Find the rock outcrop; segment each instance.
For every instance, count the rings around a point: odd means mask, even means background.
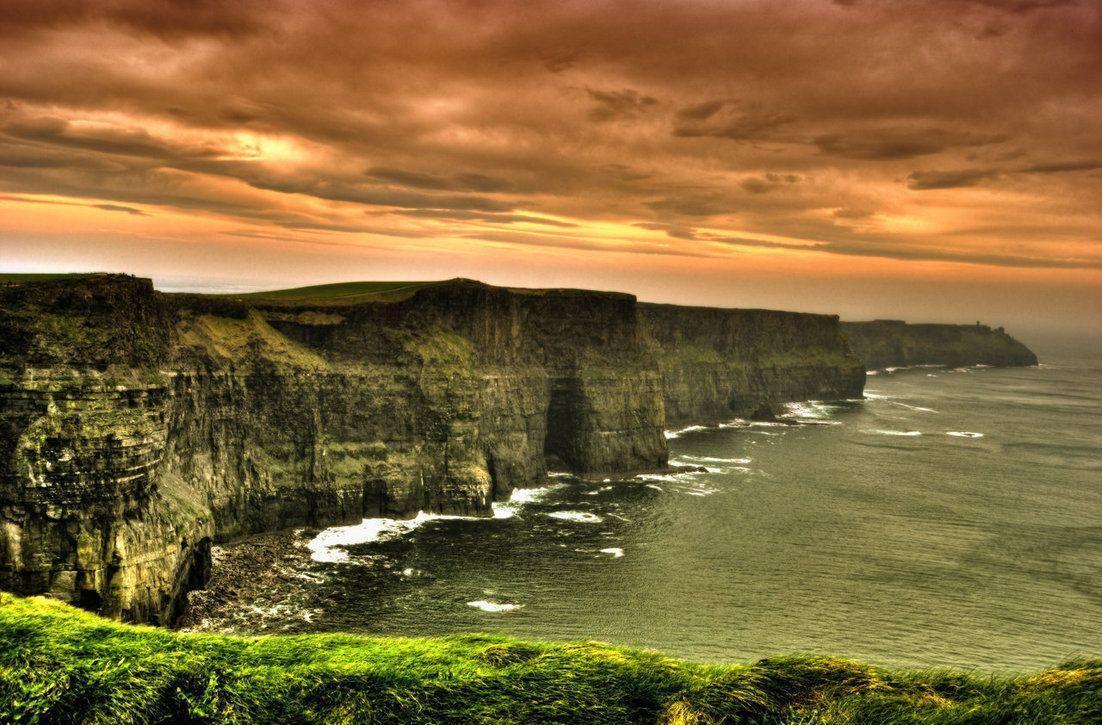
[[[864,363],[868,370],[919,365],[940,365],[955,367],[972,365],[1009,366],[1037,365],[1037,357],[1030,349],[1000,328],[994,329],[978,323],[973,325],[933,324],[911,324],[895,320],[876,320],[867,322],[842,322],[842,329],[851,349]]]
[[[588,476],[651,470],[667,466],[666,424],[745,415],[789,400],[860,396],[865,371],[841,338],[837,318],[822,315],[641,305],[630,295],[572,290],[514,290],[460,280],[353,298],[303,299],[161,294],[148,281],[122,275],[88,275],[57,280],[0,285],[0,586],[24,594],[44,592],[126,620],[171,622],[185,593],[208,575],[210,541],[298,525],[326,526],[378,515],[411,516],[419,510],[480,515],[516,487],[542,483],[549,466]]]

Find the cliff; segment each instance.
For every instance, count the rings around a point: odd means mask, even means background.
[[[956,367],[971,365],[1014,366],[1037,365],[1037,356],[1026,346],[1006,333],[1002,328],[993,329],[985,325],[909,324],[894,320],[876,320],[868,322],[842,322],[842,330],[852,349],[869,370],[917,365],[941,365]]]
[[[773,413],[777,403],[806,400],[861,397],[866,373],[860,361],[851,354],[842,337],[836,316],[761,310],[734,310],[666,305],[640,304],[640,312],[644,327],[657,343],[666,417],[671,424],[695,421],[715,421]]]
[[[572,290],[515,290],[463,280],[432,284],[378,285],[310,293],[231,296],[171,295],[156,292],[149,281],[121,275],[87,275],[0,285],[0,586],[21,593],[46,593],[127,620],[170,622],[184,593],[203,581],[209,572],[210,541],[292,526],[326,526],[378,515],[412,516],[419,510],[480,515],[518,486],[538,485],[550,467],[599,476],[666,467],[666,423],[745,415],[789,400],[859,396],[865,374],[842,340],[836,318],[817,315],[641,305],[630,295]]]

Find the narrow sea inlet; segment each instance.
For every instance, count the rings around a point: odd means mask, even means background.
[[[738,423],[668,432],[673,462],[706,467],[708,472],[642,476],[632,480],[591,483],[558,476],[544,488],[520,491],[487,519],[423,516],[411,521],[369,520],[363,524],[234,544],[217,555],[228,573],[264,569],[263,584],[246,596],[211,596],[188,616],[188,628],[245,632],[361,631],[378,634],[431,635],[480,630],[551,640],[597,639],[698,660],[728,661],[795,651],[828,652],[896,666],[952,666],[1004,671],[1040,667],[1069,656],[1102,650],[1102,378],[1097,360],[1055,359],[1037,368],[907,369],[870,376],[865,400],[793,405],[784,424]]]

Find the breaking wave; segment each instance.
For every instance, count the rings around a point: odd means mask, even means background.
[[[547,513],[546,516],[557,519],[592,524],[599,523],[603,521],[602,517],[592,513],[577,511],[565,510],[563,511],[556,511]]]
[[[499,613],[515,611],[523,607],[525,605],[509,603],[501,603],[484,600],[466,602],[468,606],[479,609],[482,611],[492,613]]]
[[[707,427],[702,425],[693,425],[677,430],[668,430],[663,432],[666,439],[674,439],[678,438],[683,434],[707,429]]]
[[[505,519],[512,518],[521,507],[527,504],[539,501],[555,490],[561,488],[564,484],[553,484],[548,486],[532,488],[517,488],[513,489],[508,500],[503,502],[493,502],[492,507],[493,519]]]
[[[541,499],[562,484],[536,488],[519,488],[513,490],[508,501],[492,503],[492,517],[483,517],[427,513],[422,511],[410,519],[378,518],[366,518],[357,524],[326,528],[305,545],[310,550],[312,560],[321,563],[339,563],[348,559],[349,555],[345,547],[393,539],[410,533],[428,522],[443,520],[485,521],[511,518],[521,506]]]
[[[331,527],[322,531],[305,545],[311,552],[311,557],[315,562],[334,563],[349,559],[349,552],[342,550],[348,546],[363,544],[394,538],[409,533],[430,521],[439,520],[486,520],[478,517],[432,514],[421,511],[413,519],[373,518],[365,518],[359,524]]]
[[[752,458],[729,458],[706,456],[686,455],[679,456],[678,461],[700,463],[739,464],[747,464],[752,462]]]

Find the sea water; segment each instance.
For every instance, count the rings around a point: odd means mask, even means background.
[[[732,661],[790,652],[827,652],[889,665],[974,667],[1000,671],[1048,665],[1078,653],[1102,653],[1102,365],[1087,358],[1013,369],[972,368],[895,370],[870,377],[865,400],[792,404],[783,424],[756,424],[735,420],[719,427],[693,427],[668,433],[672,461],[707,472],[642,475],[628,482],[587,483],[558,475],[544,488],[519,491],[486,519],[422,515],[410,521],[369,520],[360,525],[303,533],[288,546],[307,547],[293,596],[272,592],[273,607],[241,602],[234,620],[238,631],[352,631],[399,635],[432,635],[483,630],[537,639],[596,640],[660,650],[696,660]]]

